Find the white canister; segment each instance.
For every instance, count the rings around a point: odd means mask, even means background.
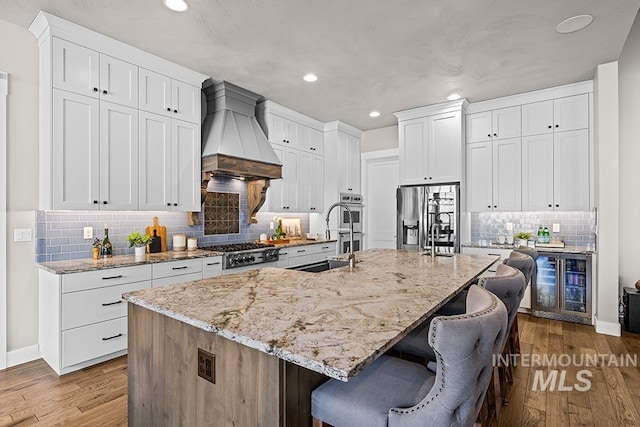
[[[197,238],[195,237],[189,237],[187,240],[187,250],[190,251],[195,251],[197,248]]]
[[[173,250],[176,251],[184,251],[186,247],[186,235],[184,234],[174,234],[173,237]]]
[[[267,240],[267,235],[266,233],[262,233],[261,235],[260,233],[260,241],[262,242],[266,242]]]

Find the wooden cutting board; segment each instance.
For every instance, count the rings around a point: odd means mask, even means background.
[[[154,223],[153,226],[147,226],[145,232],[153,237],[154,235],[154,229],[156,232],[156,236],[160,237],[161,241],[161,247],[162,252],[167,252],[166,231],[166,226],[159,226],[159,217],[154,217],[153,220]]]

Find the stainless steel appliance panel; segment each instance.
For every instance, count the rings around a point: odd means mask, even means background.
[[[350,233],[346,232],[340,232],[338,242],[338,250],[340,254],[350,253]],[[362,249],[363,239],[363,233],[358,232],[354,232],[354,240],[353,238],[354,246],[354,252],[360,251]]]
[[[363,210],[364,206],[362,200],[362,196],[357,194],[345,193],[340,193],[340,201],[348,205],[353,223],[354,231],[358,232],[362,232]],[[350,228],[350,215],[346,208],[342,206],[339,206],[338,229],[346,229]]]

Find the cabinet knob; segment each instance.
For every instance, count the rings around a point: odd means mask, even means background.
[[[93,90],[94,92],[98,92],[98,88],[96,87],[94,87]]]
[[[493,137],[497,137],[497,133],[492,134],[495,136]]]
[[[559,204],[556,204],[555,207],[559,207]]]
[[[497,205],[494,205],[494,208],[497,208]]]
[[[491,136],[491,134],[488,134],[489,139]]]
[[[167,111],[170,112],[171,112],[171,108],[167,107]]]
[[[171,206],[171,203],[167,203],[167,206]]]
[[[551,129],[552,127],[553,126],[549,125],[548,128]]]
[[[552,204],[549,204],[548,207],[552,207]]]
[[[554,126],[557,128],[559,128],[559,125],[557,124]]]
[[[102,92],[103,94],[107,94],[107,90],[103,90]]]
[[[103,203],[105,206],[108,202],[107,201],[103,201]]]
[[[491,208],[491,205],[486,206],[489,208]]]
[[[178,113],[178,110],[176,109],[173,110],[174,113]]]
[[[176,203],[174,203],[173,206],[178,206],[178,204]]]
[[[94,200],[93,203],[94,204],[98,204],[98,200]]]
[[[433,177],[429,177],[429,180],[433,179],[431,178]]]
[[[288,142],[284,139],[281,141],[284,143]]]

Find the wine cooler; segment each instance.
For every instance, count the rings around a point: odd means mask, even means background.
[[[591,295],[591,275],[592,267],[590,254],[572,254],[540,252],[537,261],[537,283],[532,288],[532,314],[536,316],[587,324],[592,324]]]

